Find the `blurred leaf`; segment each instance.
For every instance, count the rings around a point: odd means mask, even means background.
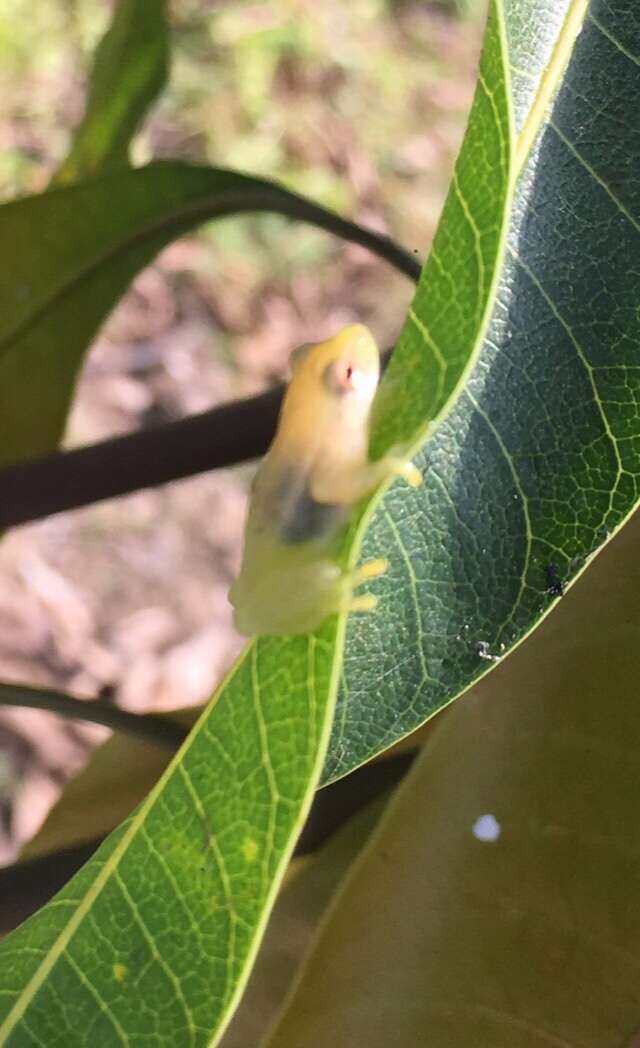
[[[259,211],[272,211],[315,224],[340,236],[367,245],[409,272],[416,263],[385,237],[371,233],[270,182],[227,171],[176,163],[155,163],[139,170],[126,170],[0,206],[0,232],[6,261],[0,276],[0,464],[53,451],[61,438],[79,367],[97,329],[133,278],[166,244],[203,221],[227,215]]]
[[[640,724],[637,684],[640,673],[640,518],[637,514],[528,642],[444,716],[333,906],[289,1008],[268,1048],[346,1048],[351,1045],[445,1048],[533,1048],[543,1044],[587,1048],[631,1048],[633,1032],[640,1030],[640,911],[637,873],[640,853],[638,736]]]
[[[50,1044],[54,1035],[83,1038],[88,1027],[93,1041],[116,1040],[132,1045],[155,1041],[199,1045],[218,1041],[240,997],[283,872],[322,769],[340,671],[345,622],[343,616],[329,619],[315,635],[280,639],[260,638],[247,648],[218,695],[147,799],[56,898],[1,944],[0,1043],[13,1044],[35,1039]],[[500,256],[511,180],[508,115],[503,62],[504,35],[498,7],[491,10],[481,67],[482,75],[459,163],[456,185],[444,212],[440,264],[454,272],[457,280],[473,279],[459,316],[466,319],[457,342],[442,359],[448,362],[435,396],[426,401],[416,383],[410,412],[405,409],[403,422],[415,439],[453,393],[480,339]],[[126,264],[129,274],[163,238],[212,213],[211,193],[180,210],[175,203],[175,181],[164,185],[171,198],[171,224],[158,209],[167,206],[159,193],[147,207],[155,208],[155,220],[122,214],[132,197],[124,198],[114,221],[114,180],[105,179],[73,188],[96,208],[96,191],[104,193],[99,215],[103,237],[118,224],[110,254],[90,255],[93,265],[82,270],[84,277],[100,272],[100,281],[82,280],[82,306],[95,324],[97,303],[85,302],[90,288],[99,286],[101,309],[106,302],[105,279],[111,296]],[[229,191],[225,206],[240,210],[239,175],[189,171],[191,180],[216,178],[215,213],[221,212],[220,184]],[[262,189],[263,206],[292,213],[292,196],[274,188]],[[33,400],[34,355],[5,348],[1,366],[19,358],[31,379],[29,405]],[[68,264],[66,272],[55,276],[74,292],[79,288],[78,269]],[[343,560],[351,567],[358,556],[357,536],[350,534]],[[440,358],[425,358],[425,375],[437,374]],[[51,282],[40,312],[50,322]],[[176,168],[155,168],[145,177],[157,180]],[[409,350],[402,353],[408,372],[419,362]],[[309,213],[311,205],[295,200],[295,214]],[[52,360],[51,344],[40,346],[42,359]],[[183,194],[187,177],[179,167]]]
[[[444,0],[444,6],[450,8],[452,12],[460,18],[470,18],[478,16],[481,12],[483,8],[483,4],[482,0]]]
[[[169,55],[169,31],[166,19],[166,0],[118,0],[111,25],[96,49],[89,84],[85,114],[75,133],[67,156],[52,180],[52,184],[63,185],[98,173],[104,169],[127,166],[130,144],[148,108],[164,86],[167,78]]]
[[[397,485],[376,508],[363,545],[364,558],[388,557],[392,569],[370,588],[379,596],[375,629],[355,616],[348,623],[344,677],[325,780],[343,774],[409,732],[470,685],[534,628],[553,602],[549,572],[568,582],[637,505],[640,470],[640,178],[640,107],[628,103],[640,95],[640,5],[594,0],[572,54],[571,44],[584,12],[584,4],[512,0],[505,5],[513,81],[518,156],[524,165],[515,198],[507,254],[484,347],[462,394],[417,461],[426,473],[423,488],[409,492]],[[472,244],[463,249],[458,225],[443,223],[385,381],[384,420],[374,435],[378,451],[411,435],[420,411],[428,418],[447,383],[447,371],[437,366],[437,351],[449,354],[465,343],[480,305],[468,315],[468,283],[479,276]],[[482,142],[469,156],[469,187],[459,203],[471,200],[479,217],[488,193],[481,173]],[[444,259],[446,247],[460,250],[460,266]],[[545,103],[553,87],[560,88],[550,109]],[[478,232],[477,251],[486,243],[486,233]],[[410,374],[410,394],[402,397]]]

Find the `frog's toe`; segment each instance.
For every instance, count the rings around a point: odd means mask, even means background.
[[[374,610],[378,602],[378,598],[372,594],[364,594],[366,595],[352,597],[349,604],[349,611],[354,612],[369,612]]]
[[[404,455],[401,447],[394,447],[383,461],[386,461],[388,468],[391,473],[404,479],[409,486],[416,488],[420,486],[423,482],[422,472],[413,462]]]
[[[403,464],[400,472],[402,476],[409,485],[414,488],[421,486],[423,479],[421,471],[410,461]]]
[[[353,588],[357,587],[368,581],[384,574],[389,569],[389,562],[384,558],[376,558],[362,565],[351,574],[351,584]],[[351,596],[349,602],[349,611],[366,612],[374,610],[378,602],[378,598],[372,594],[365,594],[358,596]]]
[[[367,562],[355,570],[352,577],[353,586],[356,587],[371,579],[376,578],[386,573],[389,568],[389,562],[384,558],[378,558]]]

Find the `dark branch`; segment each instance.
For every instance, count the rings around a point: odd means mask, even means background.
[[[51,515],[214,469],[237,464],[261,456],[269,446],[274,433],[283,390],[282,385],[260,396],[231,403],[191,417],[71,451],[60,452],[0,469],[0,531]],[[388,238],[342,219],[300,198],[273,188],[274,200],[269,200],[271,207],[293,217],[302,218],[370,249],[414,281],[419,279],[421,263]],[[247,202],[254,210],[255,202],[249,193]],[[235,199],[235,209],[242,209]]]
[[[46,710],[67,718],[78,719],[100,724],[113,730],[128,733],[148,742],[174,750],[184,741],[188,732],[182,725],[170,719],[151,714],[141,715],[131,713],[109,704],[94,700],[83,700],[52,689],[41,689],[23,685],[0,683],[0,704]]]
[[[283,393],[282,386],[259,396],[227,404],[204,413],[68,452],[58,452],[46,457],[0,469],[0,530],[57,513],[206,471],[247,461],[264,453],[272,438]]]
[[[284,388],[279,386],[258,396],[229,403],[200,414],[79,449],[21,463],[0,470],[0,531],[51,515],[214,469],[235,465],[264,455],[273,437]],[[383,354],[383,367],[389,356],[388,351]]]

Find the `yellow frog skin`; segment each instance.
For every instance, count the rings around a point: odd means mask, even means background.
[[[353,596],[354,588],[387,570],[385,560],[372,561],[353,572],[343,572],[334,559],[336,540],[347,523],[352,506],[392,474],[401,474],[413,487],[421,482],[420,473],[413,465],[392,454],[372,463],[368,458],[369,417],[380,374],[379,349],[367,328],[355,323],[324,342],[299,348],[292,355],[292,377],[282,405],[275,437],[255,476],[245,531],[244,553],[239,576],[229,592],[236,628],[245,635],[288,635],[310,632],[334,611],[368,611],[376,605],[373,595]]]

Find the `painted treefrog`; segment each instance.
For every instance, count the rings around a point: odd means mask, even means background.
[[[240,573],[230,592],[236,628],[244,634],[283,635],[310,632],[329,615],[339,610],[364,611],[374,608],[377,599],[371,594],[354,596],[353,589],[387,570],[386,560],[374,560],[349,573],[342,570],[335,559],[336,544],[354,504],[392,474],[400,474],[414,487],[422,481],[419,470],[393,453],[373,462],[368,457],[370,410],[379,380],[380,362],[378,347],[366,326],[355,323],[322,343],[304,346],[292,353],[292,376],[281,409],[275,437],[255,476],[245,531],[244,553]]]

